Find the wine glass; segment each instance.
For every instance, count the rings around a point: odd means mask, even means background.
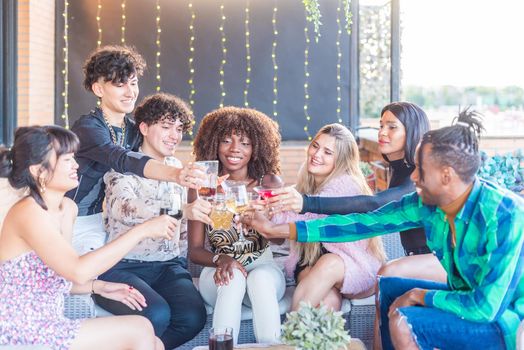
[[[243,247],[244,245],[252,243],[252,242],[246,240],[243,231],[243,227],[240,218],[243,212],[248,209],[249,203],[249,198],[247,189],[245,184],[232,184],[228,183],[229,190],[228,191],[235,200],[235,217],[234,219],[238,233],[239,237],[238,241],[233,244],[235,246],[239,246]]]
[[[259,186],[254,187],[254,190],[265,200],[275,196],[272,192],[273,189],[282,188],[284,185],[284,183],[280,176],[273,174],[266,174],[261,177]]]
[[[157,193],[157,199],[160,205],[159,215],[168,215],[178,220],[182,219],[183,215],[183,207],[182,209],[184,194],[183,189],[174,183],[164,181],[160,181],[158,186]],[[176,166],[180,163],[176,158],[171,156],[169,157],[165,157],[164,164],[171,166]],[[164,239],[163,242],[163,252],[172,252],[172,240]]]

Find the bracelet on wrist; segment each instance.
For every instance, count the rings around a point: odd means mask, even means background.
[[[91,294],[96,294],[94,290],[94,284],[97,279],[96,278],[92,280],[91,287]]]

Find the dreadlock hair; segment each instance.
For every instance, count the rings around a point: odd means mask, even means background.
[[[194,141],[194,147],[193,152],[197,161],[206,160],[218,160],[218,151],[220,143],[226,138],[234,134],[240,136],[248,137],[251,141],[252,145],[252,153],[251,158],[248,164],[248,176],[252,179],[258,179],[265,174],[271,173],[276,174],[280,174],[280,159],[279,155],[280,149],[281,136],[278,130],[278,125],[271,119],[263,113],[253,109],[228,106],[217,109],[209,113],[203,118]],[[219,161],[219,173],[223,172],[223,166]]]
[[[423,157],[423,147],[427,144],[431,144],[432,148],[431,154],[431,158],[443,166],[448,166],[452,167],[464,183],[471,183],[480,166],[479,140],[480,134],[484,129],[481,116],[478,112],[471,110],[470,112],[469,107],[460,112],[458,116],[453,119],[453,125],[430,131],[425,134],[422,139],[418,155],[418,161],[419,167],[422,163]],[[425,178],[421,167],[419,171],[421,179]]]

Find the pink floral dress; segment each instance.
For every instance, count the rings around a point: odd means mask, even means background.
[[[72,285],[50,268],[37,256],[35,252],[31,251],[0,264],[0,345],[44,345],[54,350],[63,350],[68,349],[78,332],[82,320],[69,320],[64,315],[64,295],[68,294]]]

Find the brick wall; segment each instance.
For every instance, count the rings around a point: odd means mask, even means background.
[[[18,108],[18,126],[41,124],[54,124],[54,90],[55,68],[54,64],[55,52],[55,2],[51,0],[18,0]]]

